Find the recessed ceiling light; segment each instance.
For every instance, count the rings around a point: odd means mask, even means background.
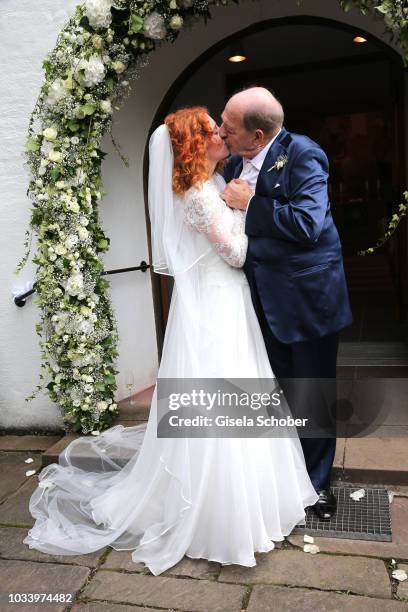
[[[367,38],[366,40],[365,38],[361,36],[358,36],[354,37],[353,41],[356,43],[363,43],[367,42]]]
[[[247,57],[246,56],[237,54],[238,55],[231,55],[227,60],[233,63],[237,63],[241,62],[246,61]]]

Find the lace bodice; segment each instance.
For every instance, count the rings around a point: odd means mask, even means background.
[[[219,195],[219,189],[216,179],[212,178],[204,183],[200,188],[190,188],[182,200],[186,223],[208,239],[217,253],[230,265],[234,267],[242,267],[245,261],[248,241],[245,231],[245,211],[229,208]]]

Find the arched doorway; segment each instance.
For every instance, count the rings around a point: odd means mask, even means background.
[[[388,45],[364,30],[332,19],[307,16],[290,16],[256,23],[222,40],[202,54],[183,71],[171,86],[159,107],[151,127],[151,132],[171,109],[190,104],[206,104],[217,121],[227,97],[244,85],[259,84],[271,88],[283,103],[286,115],[285,126],[291,131],[307,134],[322,145],[331,162],[330,197],[333,215],[342,240],[346,269],[355,317],[355,325],[344,332],[343,339],[355,345],[365,342],[394,342],[407,332],[402,314],[407,300],[407,266],[406,231],[401,227],[397,236],[375,255],[362,258],[357,255],[358,251],[372,245],[381,233],[384,220],[391,215],[393,205],[398,202],[405,185],[404,69],[400,56]],[[154,288],[158,343],[160,350],[166,322],[171,290],[168,280],[161,277],[155,279]],[[248,60],[240,65],[227,62],[228,55],[239,44]],[[358,44],[352,39],[358,34],[365,38],[366,43]]]

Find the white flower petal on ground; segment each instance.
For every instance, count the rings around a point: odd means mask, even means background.
[[[355,501],[358,501],[365,496],[365,491],[364,489],[361,489],[357,490],[352,493],[350,493],[350,497]]]
[[[303,549],[305,553],[316,554],[320,552],[320,548],[317,545],[313,544],[305,544],[303,548]]]
[[[38,486],[43,489],[50,488],[54,486],[54,484],[52,481],[48,480],[43,480],[41,481],[40,481]]]
[[[29,477],[30,476],[34,475],[36,472],[36,470],[29,470],[25,472],[25,475]]]
[[[393,500],[395,493],[391,491],[388,491],[388,496],[389,502],[390,504],[394,501]]]
[[[304,536],[304,542],[311,544],[315,543],[314,542],[314,538],[313,537],[306,534]]]
[[[392,577],[397,580],[401,582],[407,580],[408,576],[406,571],[405,570],[401,570],[397,569],[392,572]]]
[[[26,463],[31,463],[35,460],[34,459],[30,457],[26,459],[25,462]]]

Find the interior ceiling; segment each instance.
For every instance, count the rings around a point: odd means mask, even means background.
[[[230,73],[276,67],[349,57],[357,57],[380,51],[379,45],[372,39],[363,44],[357,44],[353,42],[353,37],[362,33],[356,29],[355,33],[342,30],[332,27],[303,24],[297,24],[272,27],[262,31],[243,37],[234,44],[227,46],[210,59],[205,65],[205,69]],[[247,58],[247,61],[235,64],[227,61],[228,56],[237,48],[240,43]]]

